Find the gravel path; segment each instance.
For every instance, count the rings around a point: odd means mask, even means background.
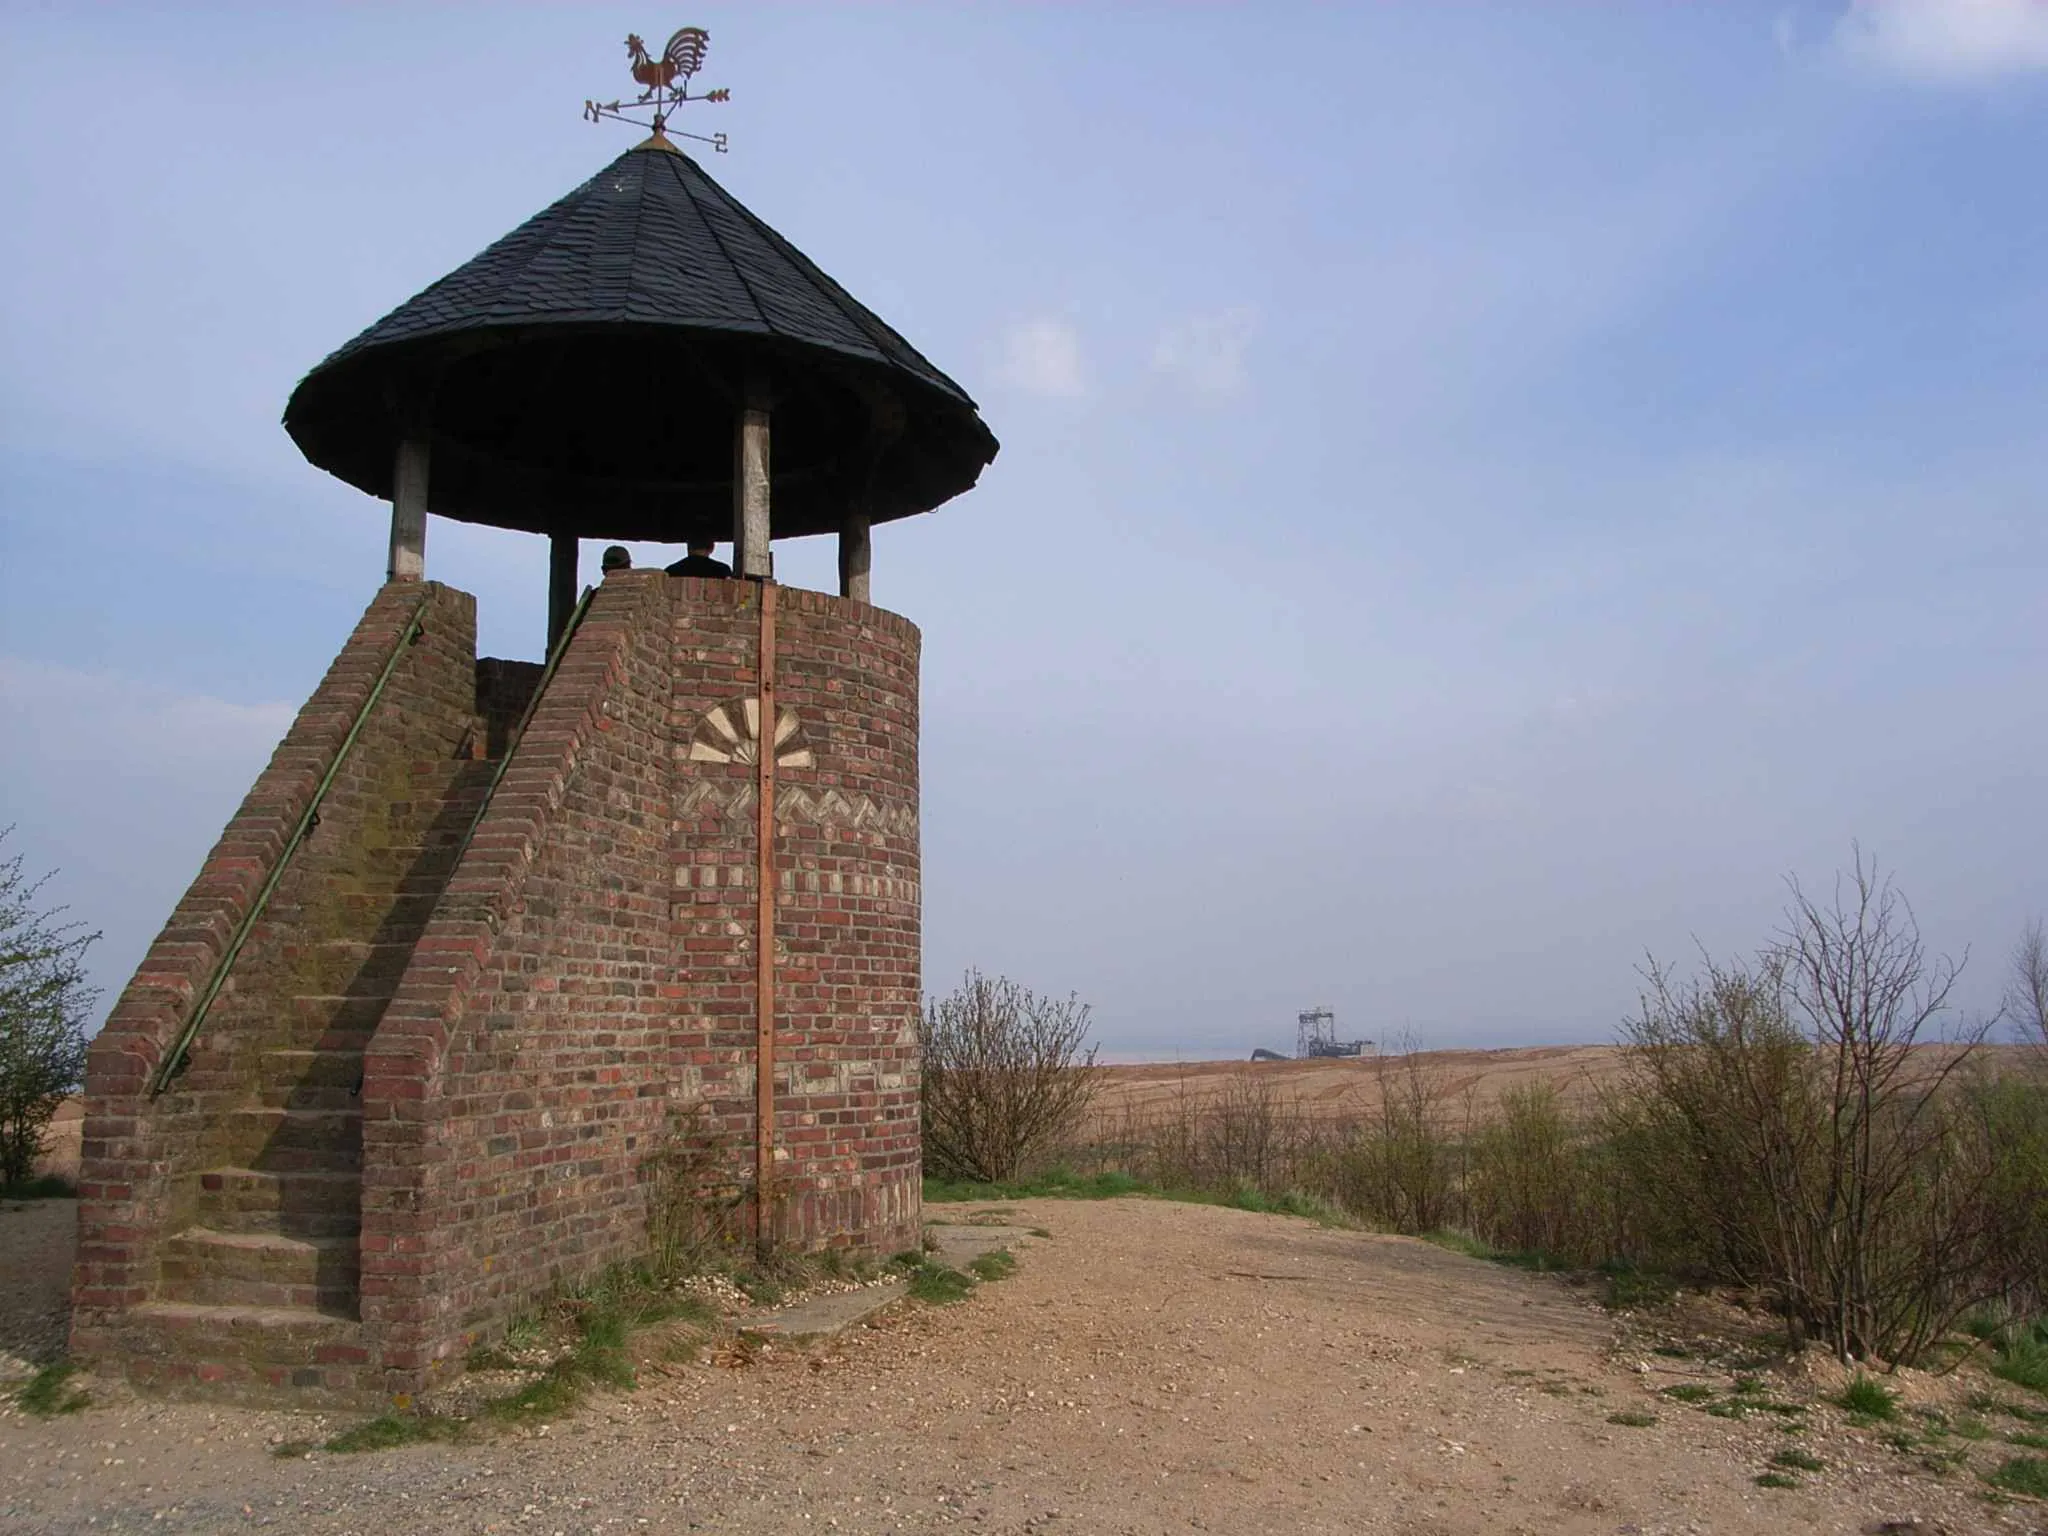
[[[334,1432],[308,1418],[142,1401],[101,1386],[98,1406],[69,1420],[0,1419],[0,1533],[281,1529],[310,1532],[927,1532],[1475,1533],[1868,1532],[1891,1520],[1901,1532],[2048,1531],[2039,1505],[1986,1506],[1970,1480],[1900,1472],[1898,1455],[1831,1419],[1797,1441],[1830,1465],[1792,1490],[1762,1490],[1752,1480],[1788,1438],[1771,1422],[1717,1420],[1652,1395],[1682,1365],[1618,1349],[1615,1324],[1564,1286],[1401,1239],[1322,1230],[1301,1221],[1206,1207],[1128,1200],[1107,1203],[1019,1202],[1003,1219],[1051,1231],[1021,1246],[1019,1272],[950,1309],[896,1308],[815,1351],[775,1350],[748,1366],[680,1365],[543,1432],[477,1444],[279,1461],[270,1442]],[[1608,1423],[1620,1408],[1655,1412],[1647,1429]]]

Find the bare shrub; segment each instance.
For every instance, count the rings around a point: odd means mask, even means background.
[[[2038,919],[2028,926],[2011,957],[2009,982],[2004,1001],[2004,1012],[2030,1043],[2048,1048],[2048,929]]]
[[[38,910],[36,897],[49,876],[31,880],[24,875],[21,854],[0,860],[0,1187],[25,1184],[32,1175],[49,1122],[62,1101],[82,1085],[86,1051],[85,1018],[97,992],[86,983],[85,952],[101,935],[84,932],[81,924],[57,922],[63,908]],[[0,828],[0,842],[13,831]]]
[[[927,1173],[947,1179],[999,1182],[1013,1178],[1028,1160],[1076,1130],[1098,1086],[1095,1049],[1086,1043],[1089,1009],[1072,996],[1064,1000],[1042,997],[1011,981],[970,971],[956,993],[930,1003],[920,1021],[921,1093],[924,1162]]]
[[[1987,1195],[1995,1160],[1983,1116],[1972,1111],[1960,1077],[1983,1031],[1942,1029],[1958,966],[1926,954],[1909,906],[1860,854],[1825,906],[1794,885],[1785,928],[1751,968],[1707,961],[1702,977],[1681,985],[1653,964],[1640,1014],[1627,1025],[1634,1104],[1614,1116],[1614,1131],[1639,1203],[1665,1215],[1653,1241],[1712,1276],[1758,1287],[1772,1295],[1795,1339],[1814,1329],[1837,1355],[1911,1360],[1985,1294],[1996,1244]]]
[[[1597,1181],[1587,1163],[1597,1150],[1555,1084],[1541,1083],[1505,1091],[1493,1113],[1470,1134],[1464,1217],[1472,1232],[1494,1247],[1587,1261],[1607,1257]]]
[[[742,1254],[747,1248],[746,1208],[749,1193],[730,1178],[718,1141],[706,1128],[702,1103],[672,1108],[662,1139],[640,1164],[639,1175],[645,1189],[649,1268],[659,1279],[674,1280],[717,1267]]]
[[[1446,1076],[1413,1048],[1377,1058],[1374,1065],[1379,1101],[1359,1122],[1348,1144],[1336,1154],[1331,1172],[1332,1194],[1345,1207],[1394,1230],[1411,1234],[1433,1231],[1453,1223],[1463,1163],[1463,1138],[1456,1133],[1452,1104],[1457,1094]]]

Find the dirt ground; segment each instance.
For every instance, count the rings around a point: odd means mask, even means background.
[[[1411,1240],[1321,1229],[1301,1220],[1189,1205],[1126,1199],[1108,1203],[1016,1202],[999,1218],[1050,1233],[1023,1243],[1018,1272],[943,1310],[905,1303],[821,1346],[645,1371],[638,1391],[601,1398],[549,1430],[476,1443],[278,1459],[273,1444],[334,1434],[341,1420],[143,1400],[100,1382],[85,1413],[49,1421],[0,1415],[0,1533],[287,1529],[310,1532],[927,1532],[1525,1533],[2048,1532],[2041,1505],[1987,1505],[1968,1474],[1934,1477],[1826,1408],[1795,1438],[1769,1416],[1722,1420],[1658,1395],[1661,1387],[1714,1373],[1696,1360],[1667,1358],[1564,1282],[1491,1266]],[[28,1282],[20,1254],[56,1266],[69,1204],[50,1202],[0,1213],[8,1292]],[[1828,1465],[1787,1491],[1756,1486],[1770,1455],[1793,1443]],[[1771,1380],[1772,1392],[1812,1399],[1814,1382]],[[1608,1422],[1627,1409],[1656,1415],[1648,1428]],[[935,1207],[935,1218],[965,1220],[968,1207]]]

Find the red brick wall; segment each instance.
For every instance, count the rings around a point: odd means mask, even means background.
[[[883,610],[807,590],[777,592],[777,712],[796,722],[777,769],[777,1156],[773,1238],[803,1246],[853,1246],[885,1253],[916,1245],[921,1222],[915,1028],[921,999],[918,801],[918,633],[912,624]],[[680,582],[674,617],[677,833],[674,851],[680,1044],[716,1133],[741,1149],[754,1146],[756,771],[751,761],[723,763],[691,757],[693,741],[721,742],[705,716],[721,706],[746,737],[738,705],[753,697],[759,595],[749,584],[715,581]]]
[[[81,1168],[80,1245],[74,1280],[74,1349],[87,1358],[120,1350],[113,1328],[124,1308],[152,1298],[158,1238],[183,1225],[197,1168],[219,1153],[204,1140],[216,1111],[242,1097],[255,1052],[274,1040],[278,996],[345,985],[311,977],[348,941],[370,938],[402,874],[381,851],[417,841],[438,808],[474,714],[475,610],[472,597],[436,583],[382,587],[240,807],[114,1007],[89,1052]],[[418,604],[423,602],[424,633],[407,648],[321,809],[321,823],[292,858],[171,1089],[153,1099],[148,1080],[171,1050],[200,993],[271,872]]]
[[[362,1305],[367,1340],[394,1390],[414,1390],[448,1367],[468,1336],[492,1329],[545,1289],[636,1253],[642,1241],[637,1170],[663,1109],[661,984],[668,971],[664,885],[669,808],[666,657],[659,643],[666,594],[661,573],[635,573],[600,590],[537,710],[384,1018],[366,1061]]]
[[[681,1110],[718,1159],[721,1183],[751,1188],[755,1129],[755,769],[691,757],[708,710],[755,696],[759,592],[751,584],[620,572],[600,588],[373,1042],[366,1082],[363,1319],[391,1389],[414,1390],[550,1289],[644,1250],[647,1162]],[[809,751],[808,763],[779,768],[778,1193],[773,1238],[805,1246],[853,1246],[884,1253],[915,1245],[920,1225],[914,1023],[920,998],[917,802],[917,631],[905,621],[867,606],[784,588],[777,650],[780,702],[799,722],[783,753]]]

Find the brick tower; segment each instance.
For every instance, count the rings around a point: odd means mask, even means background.
[[[929,509],[971,487],[997,447],[967,394],[683,155],[656,122],[652,137],[321,362],[291,396],[284,424],[311,462],[392,505],[388,578],[120,998],[90,1055],[72,1347],[82,1359],[164,1388],[351,1404],[424,1391],[547,1291],[643,1250],[652,1166],[683,1137],[743,1231],[764,1242],[887,1252],[915,1243],[920,1221],[915,1024],[921,1000],[917,628],[869,603],[870,528]],[[552,547],[546,663],[477,659],[473,598],[424,577],[427,513],[546,534]],[[736,580],[619,569],[576,599],[580,539],[730,540]],[[840,541],[837,595],[777,587],[771,540],[824,532]]]

